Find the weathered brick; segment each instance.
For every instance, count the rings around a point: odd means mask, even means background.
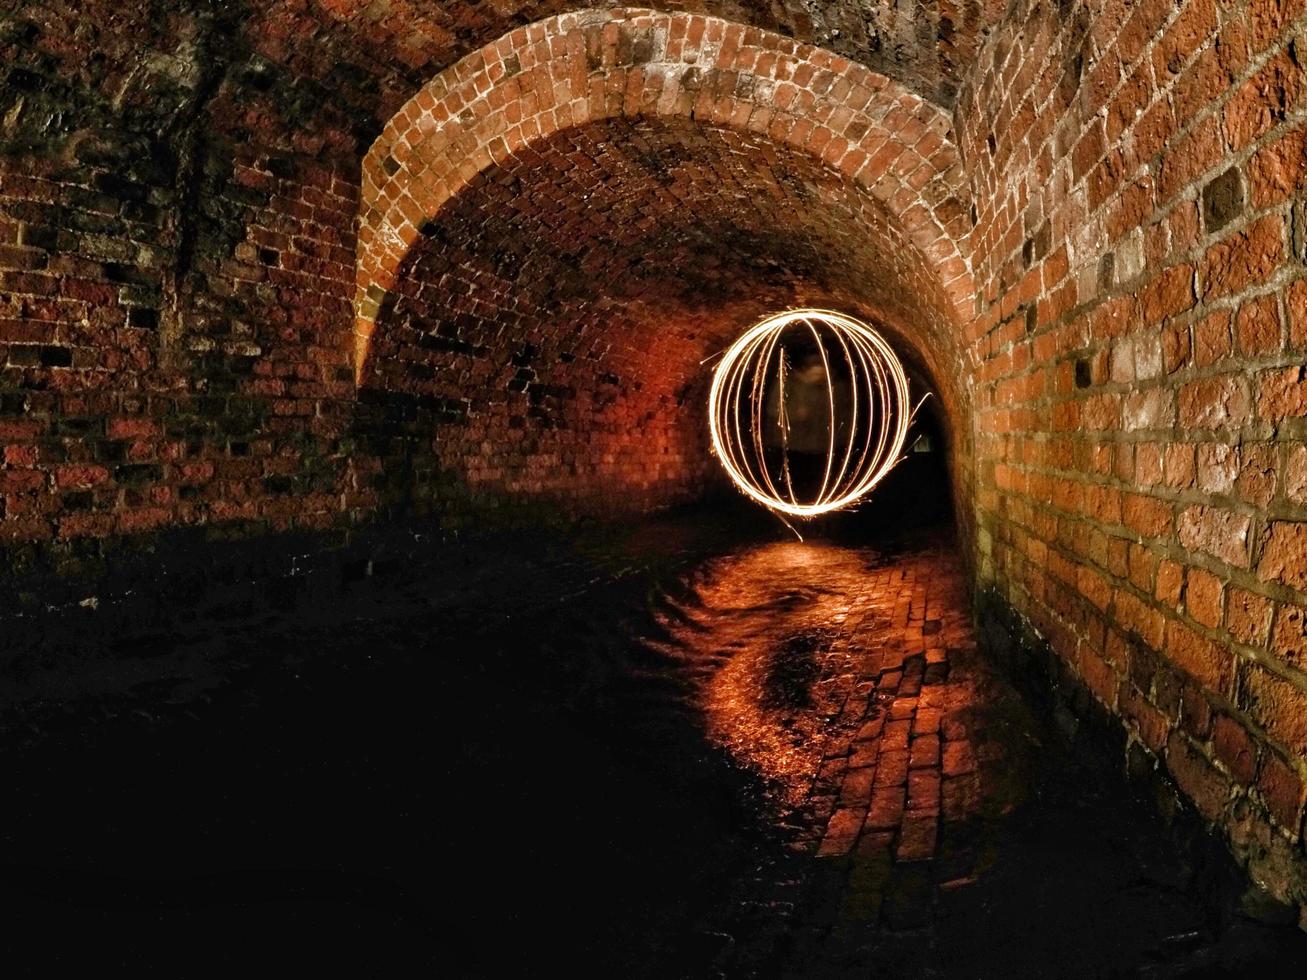
[[[1256,665],[1251,665],[1246,676],[1246,695],[1250,715],[1276,741],[1290,752],[1300,755],[1307,752],[1307,692],[1268,670]]]
[[[34,469],[5,469],[0,471],[0,492],[9,493],[27,493],[40,491],[46,487],[48,478],[44,472]]]
[[[1200,367],[1207,367],[1229,356],[1233,350],[1231,330],[1231,317],[1229,311],[1219,310],[1193,323],[1193,336],[1192,355],[1195,364]]]
[[[1251,404],[1242,376],[1227,376],[1196,381],[1181,387],[1179,406],[1179,420],[1181,425],[1193,428],[1239,427],[1249,419]]]
[[[1223,764],[1236,782],[1246,785],[1252,781],[1257,771],[1257,752],[1256,747],[1245,728],[1237,720],[1225,715],[1215,717],[1212,739],[1215,756]]]
[[[1265,207],[1284,201],[1298,189],[1307,175],[1307,132],[1300,128],[1284,135],[1263,147],[1249,160],[1248,167],[1252,201],[1255,207]]]
[[[1196,453],[1196,475],[1198,487],[1206,493],[1223,495],[1233,492],[1240,470],[1239,449],[1224,442],[1199,444]]]
[[[1223,810],[1229,795],[1229,782],[1181,733],[1172,733],[1167,744],[1166,760],[1169,770],[1181,788],[1208,820],[1216,820]]]
[[[1268,753],[1263,759],[1257,786],[1266,802],[1270,814],[1281,826],[1296,834],[1301,825],[1304,796],[1304,784],[1300,774],[1276,755]]]
[[[1159,601],[1172,606],[1179,606],[1184,580],[1184,570],[1182,566],[1175,562],[1163,559],[1158,566],[1155,596]]]
[[[109,479],[110,473],[105,467],[96,465],[68,465],[57,468],[54,474],[56,486],[61,489],[72,487],[91,487],[105,482]]]
[[[1263,646],[1268,642],[1271,619],[1272,603],[1264,597],[1240,588],[1231,586],[1227,593],[1226,625],[1231,634],[1241,643],[1254,646]]]
[[[1202,569],[1191,569],[1187,575],[1185,596],[1186,602],[1186,610],[1191,617],[1203,625],[1214,628],[1221,626],[1223,602],[1223,583],[1221,579]]]
[[[1166,652],[1171,661],[1201,682],[1207,689],[1220,693],[1228,691],[1231,685],[1234,671],[1233,655],[1228,649],[1202,636],[1181,622],[1173,620],[1166,625]]]
[[[1307,665],[1307,609],[1292,603],[1282,603],[1276,612],[1271,639],[1270,651],[1291,665],[1302,668]]]
[[[1301,504],[1307,503],[1307,446],[1300,444],[1292,444],[1288,450],[1284,481],[1285,494],[1291,502]]]
[[[142,418],[120,418],[110,420],[106,427],[106,433],[110,439],[134,439],[147,438],[157,435],[161,432],[161,425],[157,420]]]
[[[1201,686],[1195,682],[1190,681],[1183,686],[1180,717],[1181,725],[1185,732],[1198,741],[1206,741],[1211,734],[1213,713],[1210,701]]]
[[[1237,90],[1225,108],[1224,123],[1229,145],[1236,150],[1242,148],[1282,120],[1298,101],[1302,84],[1302,71],[1288,52],[1280,52]]]
[[[1257,573],[1262,579],[1279,582],[1301,591],[1307,590],[1307,523],[1279,521],[1273,521],[1268,526],[1261,543],[1261,557],[1257,566]]]
[[[1274,498],[1278,481],[1278,471],[1275,446],[1269,443],[1255,443],[1242,445],[1239,450],[1239,472],[1236,481],[1236,490],[1241,499],[1258,508],[1266,508]]]
[[[1245,200],[1244,182],[1239,169],[1232,167],[1205,185],[1202,191],[1202,199],[1204,230],[1209,234],[1214,233],[1227,225],[1243,211]]]
[[[1240,353],[1251,356],[1273,352],[1281,347],[1281,330],[1278,308],[1274,295],[1268,295],[1243,304],[1236,319],[1236,336]]]
[[[1233,566],[1241,568],[1249,568],[1249,535],[1252,521],[1246,515],[1216,507],[1193,506],[1184,509],[1177,517],[1176,526],[1179,539],[1186,548],[1212,555]]]
[[[1284,221],[1278,214],[1271,214],[1260,219],[1248,227],[1213,245],[1205,255],[1199,270],[1203,298],[1209,300],[1235,293],[1269,278],[1284,260]]]
[[[1134,723],[1139,738],[1153,753],[1160,753],[1166,742],[1170,727],[1166,716],[1148,701],[1146,697],[1133,685],[1123,680],[1118,702],[1123,716]]]
[[[1273,422],[1307,415],[1307,368],[1291,367],[1263,372],[1258,376],[1257,413],[1262,419]]]
[[[1156,537],[1170,530],[1172,523],[1171,507],[1161,500],[1136,494],[1126,494],[1123,499],[1123,520],[1126,525],[1144,537]]]
[[[1285,305],[1288,313],[1290,340],[1291,345],[1300,348],[1307,346],[1307,279],[1296,279],[1285,291]],[[1303,229],[1303,238],[1307,240],[1307,229]],[[1307,241],[1298,250],[1301,251],[1307,247]]]
[[[1150,281],[1138,294],[1138,303],[1143,322],[1147,325],[1159,324],[1168,317],[1184,312],[1194,306],[1194,269],[1187,265],[1178,265],[1165,270]]]

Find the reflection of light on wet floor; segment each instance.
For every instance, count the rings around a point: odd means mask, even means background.
[[[868,554],[817,544],[784,543],[760,548],[722,561],[699,592],[706,613],[714,618],[715,630],[706,639],[731,651],[731,657],[711,681],[703,695],[710,736],[727,747],[739,761],[778,783],[787,804],[798,805],[806,795],[821,762],[824,728],[832,713],[838,713],[837,693],[828,680],[846,647],[834,627],[846,614],[865,577]]]
[[[682,660],[715,665],[698,692],[708,734],[741,765],[766,779],[784,808],[803,811],[810,845],[825,854],[847,853],[858,841],[892,850],[901,861],[928,858],[935,854],[940,820],[957,820],[975,812],[980,800],[976,747],[967,720],[979,698],[966,594],[953,556],[929,551],[881,563],[874,552],[817,542],[783,542],[722,557],[700,570],[692,595],[663,624]]]

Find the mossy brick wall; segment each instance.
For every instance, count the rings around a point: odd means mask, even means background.
[[[324,527],[341,511],[344,446],[353,386],[342,338],[353,253],[359,153],[367,117],[338,90],[283,72],[252,51],[238,9],[214,17],[207,6],[133,9],[78,4],[16,10],[3,21],[3,128],[0,133],[0,387],[0,442],[4,443],[0,535],[7,542],[108,538],[175,526],[241,520],[269,529]]]
[[[668,0],[648,5],[667,12],[707,14],[822,46],[896,79],[916,93],[940,105],[951,105],[961,79],[965,76],[986,33],[1003,12],[1006,0],[936,0],[909,4],[894,0]],[[368,71],[384,78],[384,85],[398,90],[416,79],[420,84],[468,53],[521,27],[570,11],[619,6],[604,0],[496,0],[492,3],[467,0],[381,0],[377,2],[287,3],[282,0],[256,0],[247,5],[267,39],[265,47],[280,49],[289,61],[309,57],[306,43],[339,42],[355,65],[374,64]]]
[[[982,585],[993,588],[1037,630],[1205,816],[1221,828],[1253,872],[1281,897],[1307,904],[1303,835],[1304,778],[1307,774],[1307,547],[1306,444],[1307,270],[1304,266],[1304,4],[1095,0],[1088,3],[1017,3],[987,44],[957,106],[959,141],[979,210],[973,260],[980,291],[970,342],[975,361],[976,463]]]

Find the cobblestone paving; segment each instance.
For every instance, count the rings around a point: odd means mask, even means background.
[[[715,927],[723,946],[718,961],[730,974],[785,973],[825,976],[859,963],[880,932],[915,929],[928,923],[935,896],[971,883],[980,853],[974,817],[1014,805],[1021,747],[1001,742],[1023,726],[994,717],[1021,711],[1016,695],[990,673],[978,656],[960,566],[950,551],[933,547],[887,561],[875,553],[814,543],[771,544],[715,561],[702,571],[691,598],[660,618],[670,638],[662,649],[718,665],[700,694],[709,733],[742,763],[768,779],[783,826],[789,829],[788,858],[766,866],[742,884],[737,902]]]

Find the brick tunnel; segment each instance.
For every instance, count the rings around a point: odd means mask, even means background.
[[[5,0],[0,6],[0,612],[3,625],[0,876],[7,960],[35,971],[108,963],[172,973],[268,964],[454,975],[1056,977],[1302,976],[1307,969],[1307,380],[1306,5],[1293,0],[669,1],[651,10],[563,0],[156,0],[142,5]],[[899,465],[855,508],[788,524],[735,491],[715,455],[706,414],[714,363],[737,337],[772,313],[832,309],[873,326],[901,359],[916,411]]]

